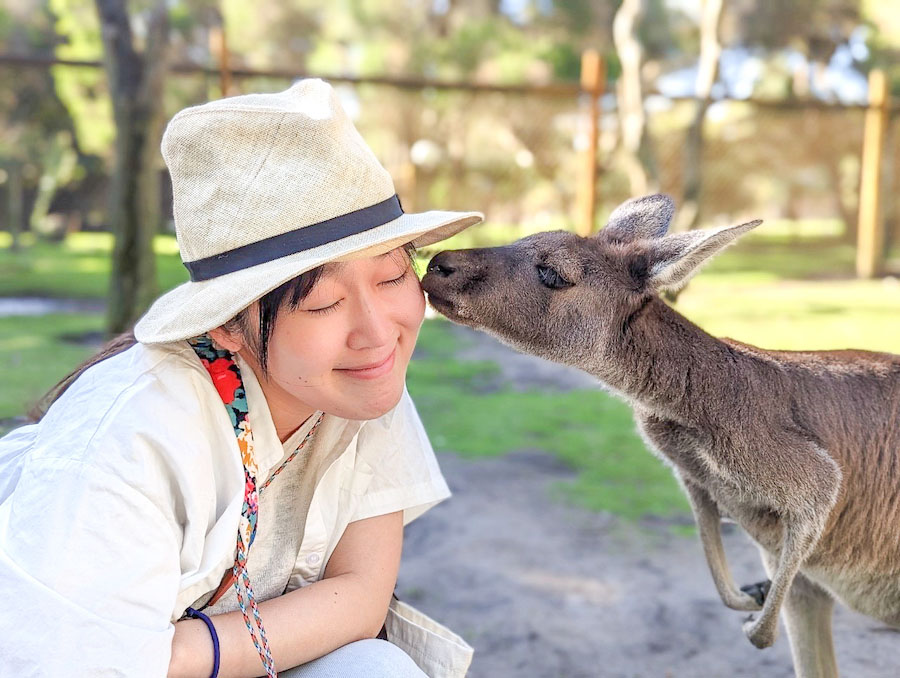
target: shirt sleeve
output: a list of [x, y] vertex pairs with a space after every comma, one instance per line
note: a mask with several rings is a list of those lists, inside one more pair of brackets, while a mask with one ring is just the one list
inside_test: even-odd
[[167, 673], [174, 627], [169, 621], [179, 583], [179, 540], [172, 521], [153, 500], [117, 476], [79, 460], [48, 458], [25, 464], [15, 490], [0, 507], [0, 599], [6, 601], [7, 611], [0, 619], [0, 654], [6, 675], [24, 676], [163, 677]]
[[434, 452], [412, 400], [405, 389], [400, 402], [390, 413], [379, 419], [368, 422], [360, 430], [357, 455], [359, 464], [366, 466], [372, 477], [351, 518], [350, 522], [403, 510], [405, 525], [436, 504], [450, 496], [450, 491], [438, 465]]

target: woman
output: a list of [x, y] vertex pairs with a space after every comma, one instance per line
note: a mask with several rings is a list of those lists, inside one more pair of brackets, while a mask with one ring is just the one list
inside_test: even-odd
[[[424, 311], [424, 296], [411, 266], [410, 247], [436, 242], [482, 220], [478, 213], [403, 214], [390, 179], [344, 113], [334, 91], [323, 81], [304, 79], [283, 93], [239, 96], [180, 111], [168, 125], [161, 148], [172, 178], [179, 250], [192, 280], [162, 296], [135, 326], [136, 345], [115, 347], [75, 375], [39, 423], [16, 430], [0, 441], [0, 591], [13, 609], [0, 625], [3, 676], [253, 676], [299, 666], [289, 675], [410, 676], [433, 675], [463, 675], [471, 649], [438, 627], [391, 600], [400, 558], [403, 525], [449, 494], [403, 381]], [[388, 643], [376, 639], [386, 621]]]

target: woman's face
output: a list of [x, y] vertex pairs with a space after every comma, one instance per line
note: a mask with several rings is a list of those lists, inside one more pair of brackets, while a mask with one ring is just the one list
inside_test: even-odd
[[240, 351], [259, 377], [279, 433], [289, 433], [317, 409], [347, 419], [367, 420], [379, 417], [394, 407], [402, 396], [407, 368], [424, 314], [424, 296], [409, 257], [401, 248], [384, 255], [326, 266], [320, 278], [296, 310], [286, 307], [280, 311], [269, 341], [267, 379], [247, 349]]

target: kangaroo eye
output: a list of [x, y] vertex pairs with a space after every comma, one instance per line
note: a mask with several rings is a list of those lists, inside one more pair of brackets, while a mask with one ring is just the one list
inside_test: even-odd
[[542, 265], [537, 266], [538, 277], [543, 285], [551, 289], [560, 289], [572, 286], [574, 284], [564, 279], [555, 269]]

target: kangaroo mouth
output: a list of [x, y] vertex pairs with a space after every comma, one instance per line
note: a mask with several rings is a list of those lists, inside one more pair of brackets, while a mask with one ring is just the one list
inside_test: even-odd
[[455, 306], [452, 301], [446, 299], [432, 292], [428, 292], [428, 300], [430, 305], [438, 312], [453, 320], [459, 319]]
[[450, 320], [457, 323], [475, 327], [473, 319], [466, 317], [468, 313], [465, 293], [461, 293], [456, 287], [457, 281], [449, 281], [443, 276], [428, 271], [422, 279], [422, 288], [427, 294], [429, 304], [436, 311]]
[[456, 304], [445, 296], [446, 291], [441, 289], [441, 280], [429, 273], [424, 276], [422, 280], [422, 287], [427, 294], [429, 303], [434, 310], [451, 320], [459, 322], [463, 320], [458, 314]]

